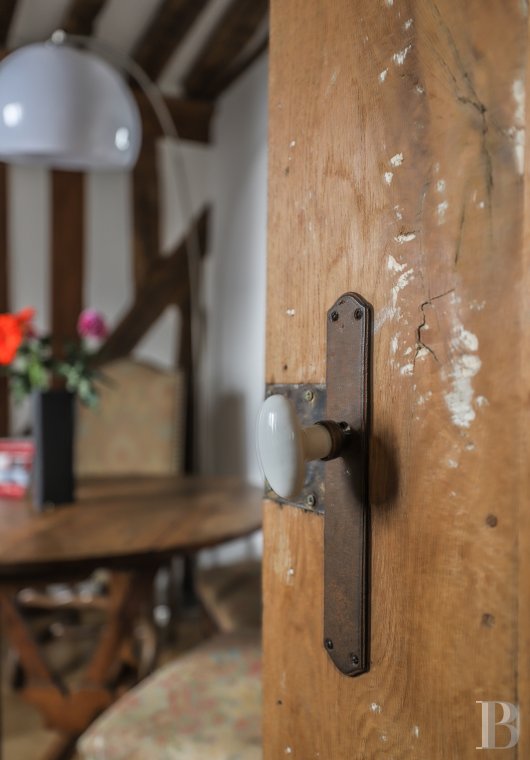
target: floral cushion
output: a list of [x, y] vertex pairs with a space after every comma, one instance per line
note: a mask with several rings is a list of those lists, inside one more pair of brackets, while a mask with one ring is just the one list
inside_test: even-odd
[[261, 646], [258, 634], [235, 634], [217, 637], [163, 667], [124, 696], [90, 727], [79, 742], [78, 750], [83, 760], [261, 760]]

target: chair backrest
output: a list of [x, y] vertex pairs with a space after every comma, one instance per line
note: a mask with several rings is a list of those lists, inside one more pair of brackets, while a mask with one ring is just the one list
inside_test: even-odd
[[78, 407], [76, 441], [76, 473], [83, 476], [138, 475], [148, 476], [177, 474], [182, 471], [185, 422], [184, 376], [182, 372], [166, 370], [128, 358], [108, 363], [102, 370], [109, 383], [101, 386], [101, 399], [95, 410]]

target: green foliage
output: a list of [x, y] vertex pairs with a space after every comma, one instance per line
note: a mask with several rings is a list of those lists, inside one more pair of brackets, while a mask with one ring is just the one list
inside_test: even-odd
[[82, 403], [90, 407], [96, 406], [98, 401], [97, 381], [104, 381], [103, 375], [91, 365], [92, 354], [87, 349], [83, 341], [69, 344], [65, 347], [63, 359], [57, 360], [53, 357], [50, 337], [31, 337], [26, 338], [19, 347], [16, 357], [10, 366], [2, 368], [4, 374], [8, 374], [11, 391], [15, 400], [19, 402], [33, 391], [50, 389], [54, 377], [63, 378], [67, 389], [77, 395]]

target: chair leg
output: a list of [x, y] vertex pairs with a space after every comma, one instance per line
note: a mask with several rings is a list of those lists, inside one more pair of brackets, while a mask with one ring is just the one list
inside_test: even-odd
[[51, 746], [42, 757], [42, 760], [70, 760], [73, 756], [75, 752], [79, 734], [66, 734], [57, 738]]

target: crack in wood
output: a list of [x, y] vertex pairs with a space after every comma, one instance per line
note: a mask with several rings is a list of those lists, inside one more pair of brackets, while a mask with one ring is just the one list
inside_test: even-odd
[[413, 366], [415, 367], [417, 357], [421, 350], [424, 349], [428, 351], [439, 364], [439, 360], [434, 350], [422, 340], [421, 334], [426, 325], [426, 318], [425, 308], [428, 306], [432, 306], [433, 301], [438, 300], [454, 292], [455, 288], [453, 288], [440, 294], [432, 297], [420, 304], [420, 308], [423, 317], [422, 321], [418, 326], [416, 332], [416, 351], [413, 360]]

